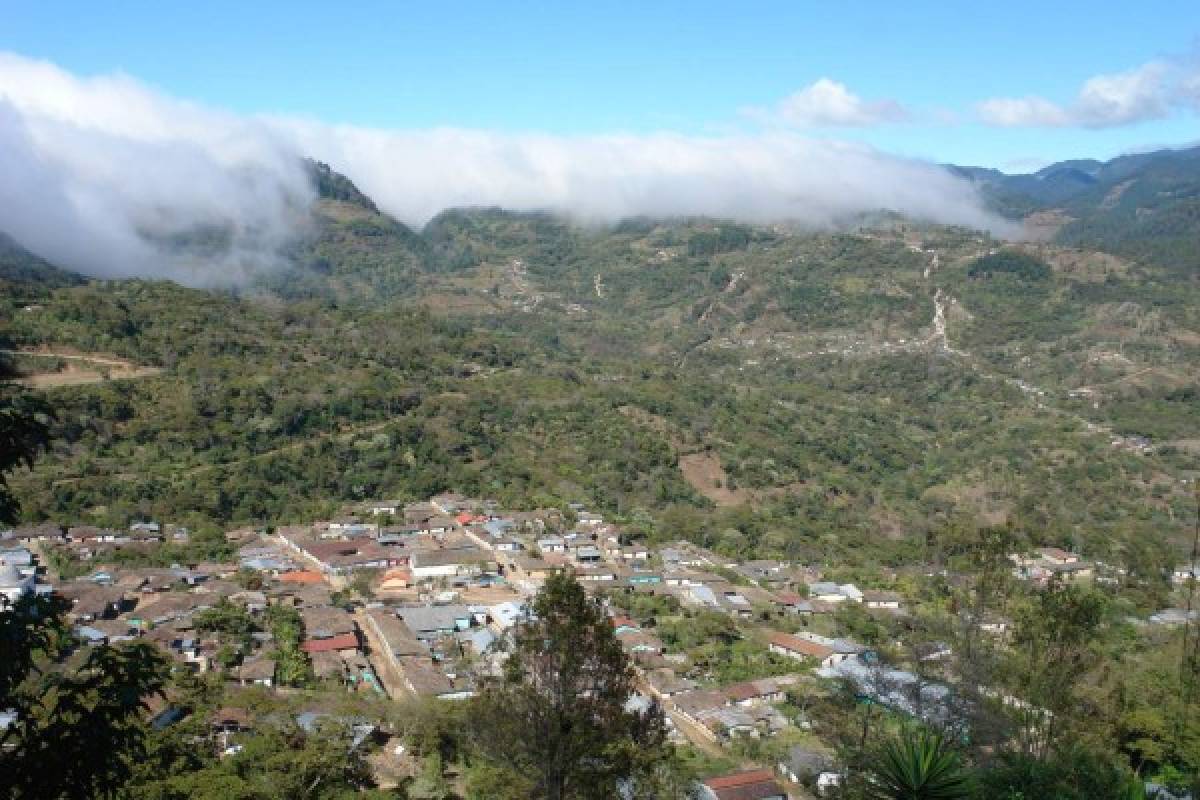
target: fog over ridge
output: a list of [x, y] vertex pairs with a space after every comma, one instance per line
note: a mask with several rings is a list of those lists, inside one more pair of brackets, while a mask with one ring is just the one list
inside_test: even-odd
[[612, 222], [628, 216], [713, 216], [755, 222], [791, 220], [826, 227], [857, 213], [886, 209], [928, 220], [1005, 231], [1007, 223], [985, 211], [973, 186], [934, 164], [890, 155], [862, 145], [783, 132], [755, 132], [707, 137], [673, 133], [592, 135], [504, 134], [465, 129], [384, 130], [265, 115], [237, 115], [170, 97], [122, 74], [78, 78], [52, 64], [0, 52], [0, 228], [43, 258], [87, 274], [103, 277], [156, 276], [192, 285], [238, 284], [254, 272], [279, 266], [281, 247], [303, 230], [314, 195], [301, 159], [310, 155], [348, 176], [384, 210], [416, 228], [447, 207], [489, 205], [515, 210], [550, 210], [592, 223]]

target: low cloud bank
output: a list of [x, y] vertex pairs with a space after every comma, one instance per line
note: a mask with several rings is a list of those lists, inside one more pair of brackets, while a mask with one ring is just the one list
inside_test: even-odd
[[598, 224], [634, 215], [709, 215], [755, 222], [791, 220], [826, 227], [858, 213], [886, 209], [933, 221], [1004, 230], [1004, 222], [986, 212], [972, 186], [935, 165], [893, 156], [859, 145], [778, 132], [702, 138], [675, 134], [588, 136], [514, 135], [454, 129], [399, 131], [370, 129], [283, 118], [238, 116], [172, 98], [121, 74], [80, 78], [47, 63], [0, 53], [0, 229], [52, 262], [100, 277], [156, 276], [194, 285], [233, 284], [280, 263], [280, 248], [302, 231], [313, 193], [300, 157], [312, 156], [347, 174], [387, 212], [417, 227], [445, 208], [489, 204], [516, 210], [550, 210]]

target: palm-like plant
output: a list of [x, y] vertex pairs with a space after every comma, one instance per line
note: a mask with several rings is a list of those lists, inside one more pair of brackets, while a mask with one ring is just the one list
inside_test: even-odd
[[958, 800], [969, 797], [971, 793], [970, 776], [958, 756], [940, 735], [921, 730], [893, 740], [884, 747], [872, 772], [869, 793], [875, 800]]

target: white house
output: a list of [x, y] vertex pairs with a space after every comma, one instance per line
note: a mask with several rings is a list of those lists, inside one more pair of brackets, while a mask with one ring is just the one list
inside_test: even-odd
[[0, 564], [0, 594], [4, 595], [7, 604], [14, 604], [23, 596], [32, 592], [34, 587], [34, 579], [32, 575], [27, 576], [22, 574], [13, 564]]

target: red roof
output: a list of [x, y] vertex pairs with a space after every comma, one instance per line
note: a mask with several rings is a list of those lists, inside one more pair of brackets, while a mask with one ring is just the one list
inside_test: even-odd
[[784, 792], [775, 781], [772, 771], [768, 769], [760, 769], [709, 779], [703, 783], [721, 800], [759, 800], [763, 798], [785, 797]]
[[327, 652], [345, 650], [357, 650], [359, 646], [357, 635], [353, 633], [347, 633], [327, 638], [306, 640], [302, 645], [302, 650], [309, 653]]
[[819, 659], [825, 659], [835, 652], [829, 647], [791, 635], [782, 633], [774, 633], [770, 638], [770, 644], [807, 656]]
[[397, 567], [386, 570], [381, 581], [385, 582], [395, 579], [411, 582], [412, 578], [412, 574], [411, 569], [404, 567]]
[[774, 781], [774, 773], [768, 769], [760, 769], [721, 776], [707, 780], [704, 784], [714, 789], [735, 787], [762, 781]]
[[465, 525], [475, 520], [474, 515], [468, 512], [462, 512], [455, 517], [455, 520], [461, 525]]
[[616, 616], [611, 618], [611, 623], [614, 628], [628, 627], [638, 629], [639, 627], [634, 620], [625, 616]]
[[320, 573], [313, 571], [294, 571], [280, 574], [278, 577], [279, 581], [309, 584], [323, 583], [324, 579]]

